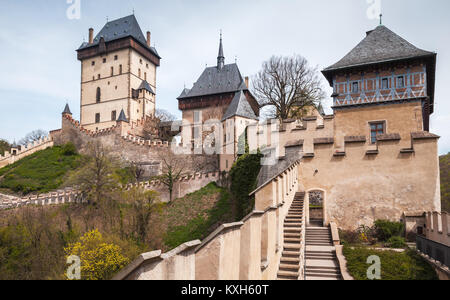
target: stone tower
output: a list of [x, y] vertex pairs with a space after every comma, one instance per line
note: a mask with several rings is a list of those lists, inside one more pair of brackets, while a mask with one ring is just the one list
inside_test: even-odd
[[92, 130], [100, 130], [115, 125], [121, 111], [125, 112], [126, 118], [131, 122], [155, 115], [156, 75], [156, 70], [160, 65], [160, 57], [154, 47], [150, 43], [150, 31], [145, 38], [134, 14], [126, 17], [108, 22], [94, 39], [94, 30], [89, 28], [89, 41], [82, 44], [78, 51], [78, 58], [81, 62], [81, 87], [80, 120], [83, 127]]

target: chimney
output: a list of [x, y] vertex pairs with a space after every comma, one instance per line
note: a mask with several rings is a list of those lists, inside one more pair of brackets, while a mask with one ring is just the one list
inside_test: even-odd
[[93, 38], [94, 33], [94, 29], [92, 28], [90, 28], [89, 31], [89, 44], [93, 44], [93, 40], [94, 36]]
[[147, 31], [147, 46], [150, 47], [151, 47], [151, 32], [149, 31]]
[[249, 77], [247, 77], [249, 76], [245, 77], [245, 84], [248, 89], [249, 87]]

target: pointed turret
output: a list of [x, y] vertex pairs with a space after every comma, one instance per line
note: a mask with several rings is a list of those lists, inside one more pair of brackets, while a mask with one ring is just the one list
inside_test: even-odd
[[224, 51], [223, 50], [222, 33], [220, 35], [220, 40], [219, 51], [217, 61], [217, 68], [220, 70], [224, 67], [225, 63]]
[[68, 102], [65, 107], [63, 113], [62, 111], [62, 115], [72, 115], [72, 114], [69, 107]]
[[117, 122], [127, 122], [127, 123], [129, 122], [125, 115], [124, 110], [122, 109], [117, 120]]

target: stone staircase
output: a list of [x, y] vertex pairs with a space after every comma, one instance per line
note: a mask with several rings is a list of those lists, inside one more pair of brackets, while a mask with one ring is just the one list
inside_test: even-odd
[[336, 251], [332, 240], [330, 227], [308, 227], [306, 230], [306, 247], [305, 258], [306, 262], [305, 267], [305, 280], [342, 280], [342, 278], [338, 262], [336, 256]]
[[296, 194], [284, 222], [284, 242], [282, 255], [280, 261], [279, 269], [277, 278], [280, 280], [298, 280], [300, 273], [300, 254], [302, 237], [303, 219], [303, 212], [305, 193], [301, 192]]

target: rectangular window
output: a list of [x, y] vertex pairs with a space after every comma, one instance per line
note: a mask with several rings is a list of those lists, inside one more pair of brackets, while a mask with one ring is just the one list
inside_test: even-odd
[[103, 58], [103, 63], [106, 63], [106, 58]]
[[384, 78], [383, 80], [382, 78], [382, 89], [385, 90], [389, 89], [389, 82], [388, 78]]
[[359, 91], [359, 83], [357, 82], [353, 82], [352, 85], [352, 93], [358, 93]]
[[118, 55], [115, 55], [114, 58], [114, 60], [118, 60]]
[[100, 123], [100, 113], [96, 113], [95, 118], [95, 123]]
[[111, 116], [111, 121], [116, 121], [117, 117], [116, 111], [114, 111], [116, 110], [112, 111]]
[[199, 123], [200, 121], [200, 111], [194, 111], [194, 123]]
[[377, 135], [386, 133], [385, 132], [385, 122], [372, 122], [374, 123], [370, 123], [371, 139], [371, 143], [374, 144], [377, 142]]
[[98, 74], [98, 79], [101, 79], [101, 76], [102, 75]]
[[111, 67], [111, 76], [114, 76], [114, 67]]
[[92, 61], [91, 64], [93, 67], [95, 65], [95, 61]]
[[122, 65], [119, 65], [119, 74], [122, 74]]
[[403, 88], [405, 87], [404, 76], [399, 76], [397, 79], [397, 88]]

